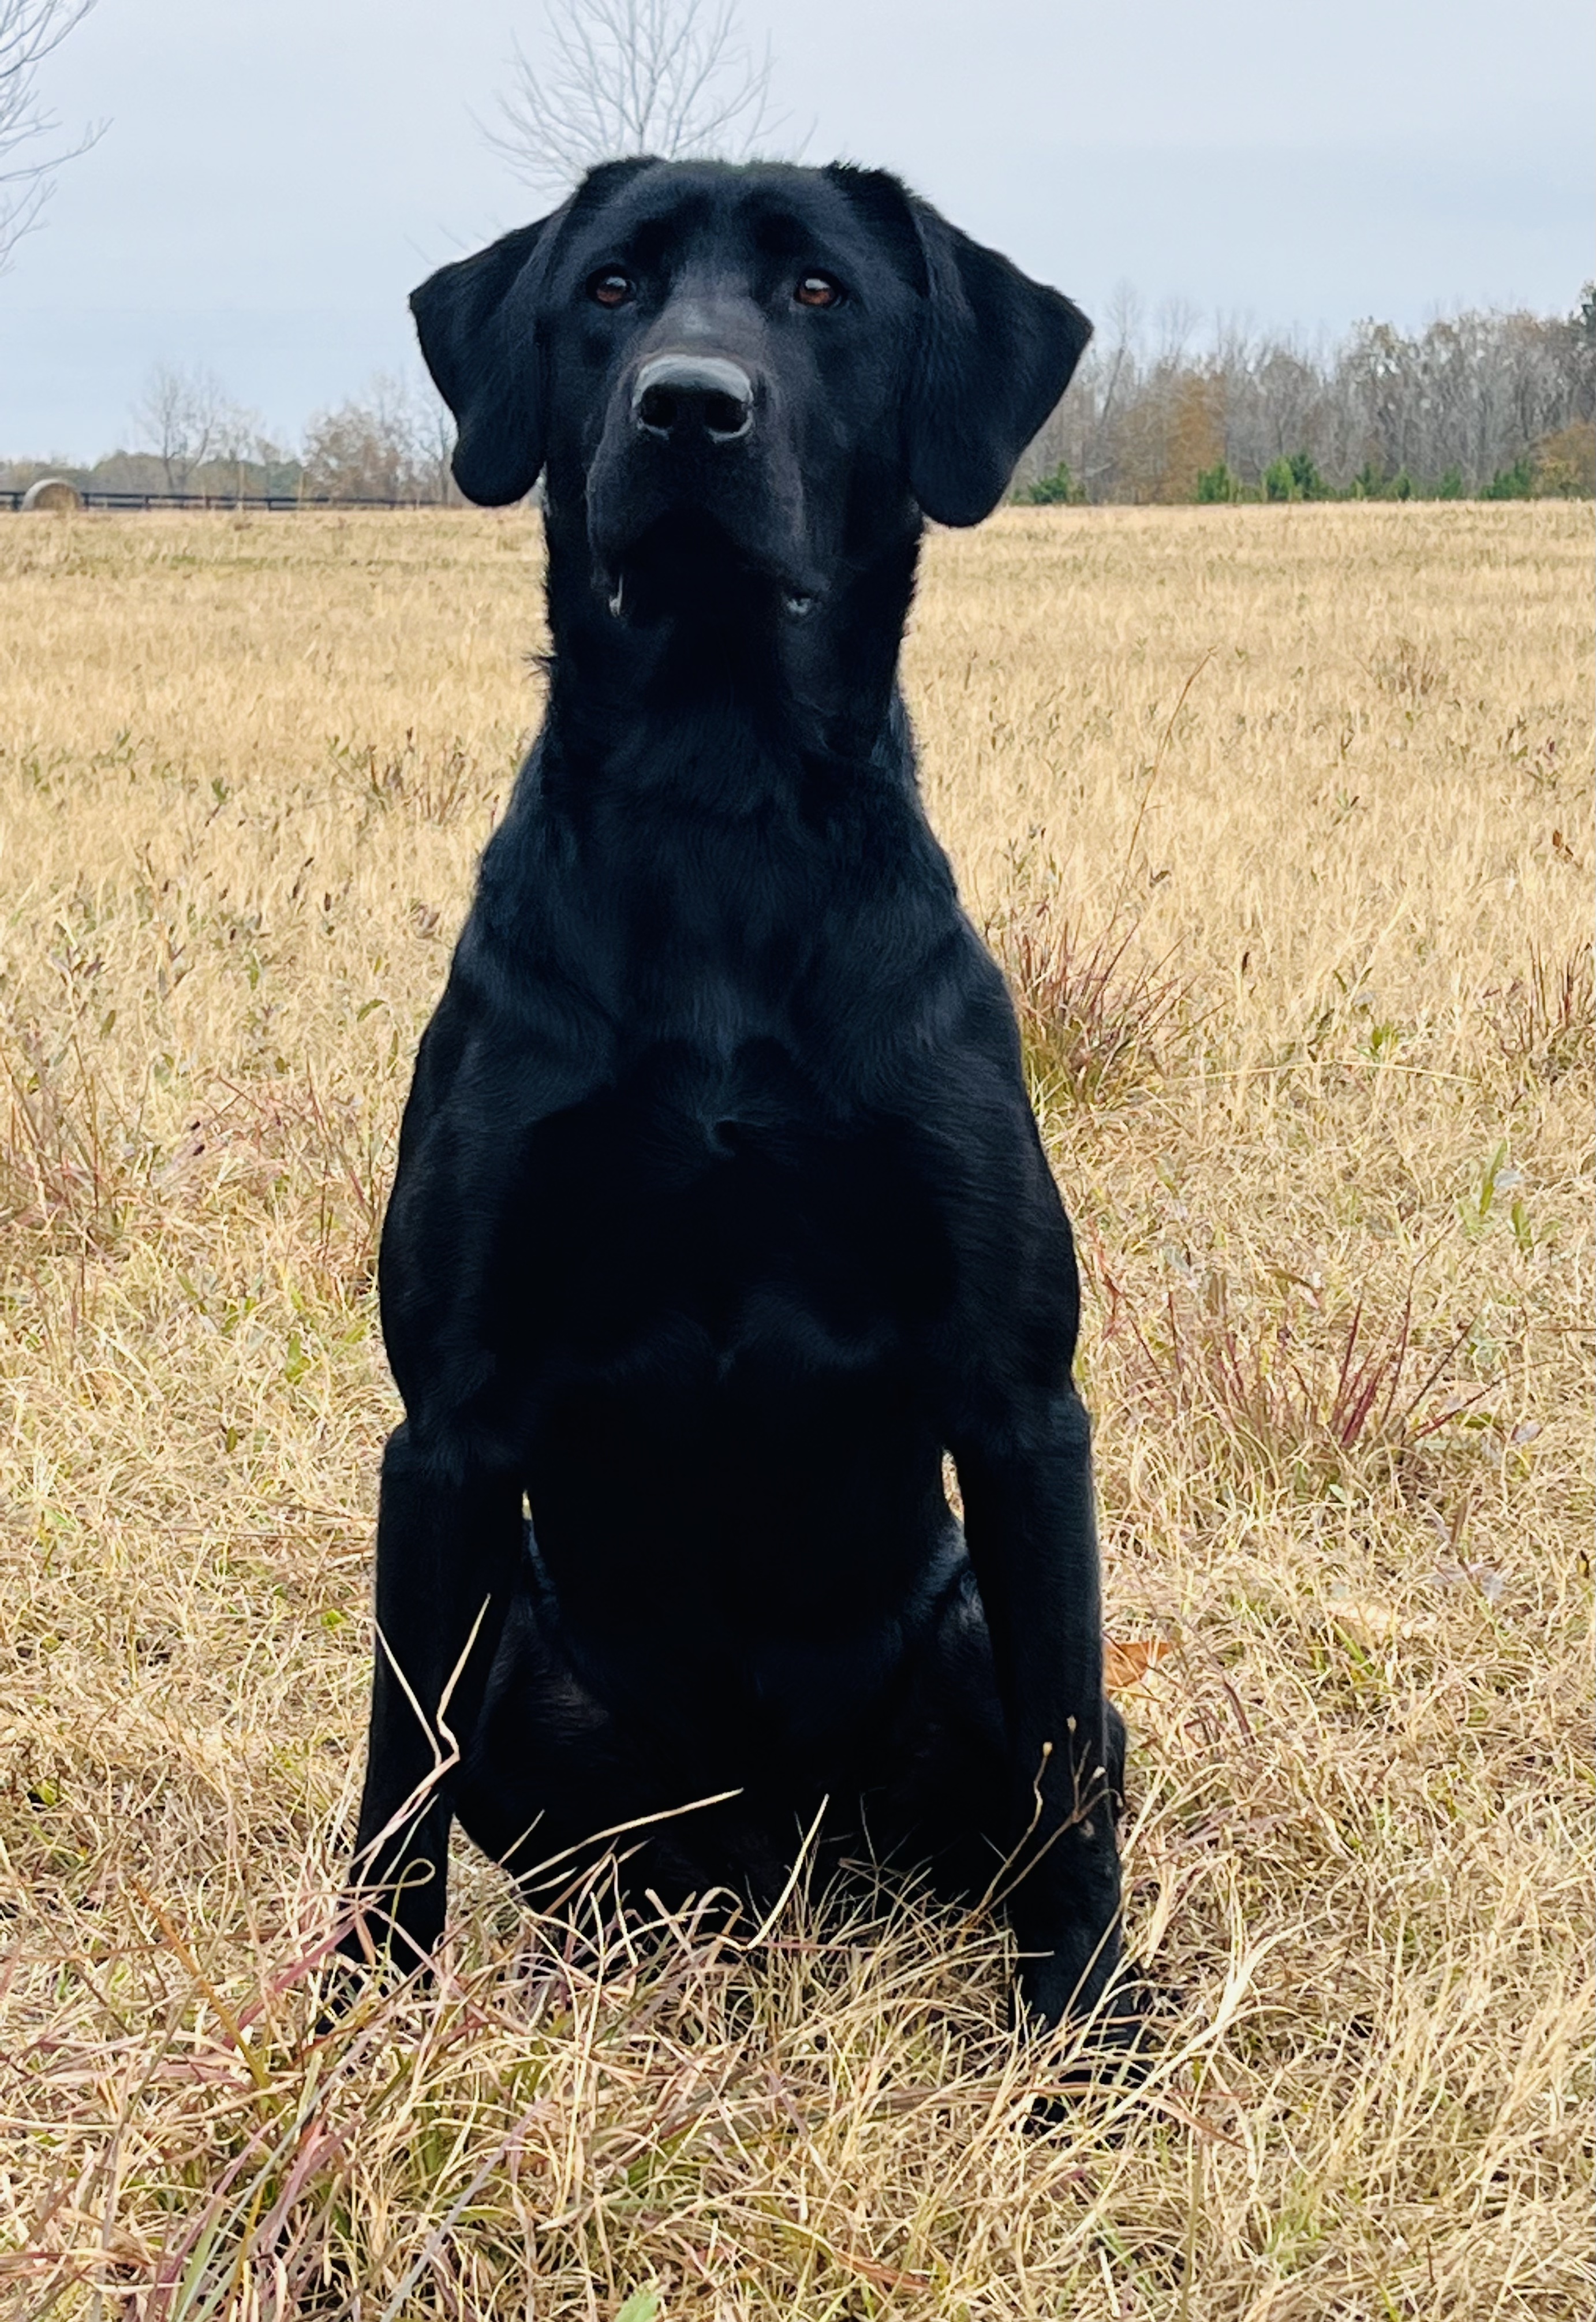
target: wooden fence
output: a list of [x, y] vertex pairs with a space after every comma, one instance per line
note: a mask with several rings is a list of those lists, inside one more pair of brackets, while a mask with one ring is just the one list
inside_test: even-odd
[[[417, 498], [337, 497], [306, 494], [268, 495], [231, 492], [193, 493], [105, 490], [76, 485], [80, 505], [87, 509], [142, 511], [169, 508], [226, 511], [289, 511], [315, 508], [436, 508], [445, 503]], [[16, 511], [22, 507], [26, 488], [0, 489], [0, 508]]]

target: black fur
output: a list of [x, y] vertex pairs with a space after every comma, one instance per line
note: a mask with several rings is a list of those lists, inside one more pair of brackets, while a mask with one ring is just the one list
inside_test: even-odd
[[[1030, 2001], [1048, 2021], [1100, 1994], [1117, 1955], [1119, 1722], [1105, 1705], [1088, 1422], [1072, 1381], [1078, 1290], [1071, 1234], [1028, 1107], [1012, 1007], [923, 816], [896, 666], [925, 516], [967, 525], [989, 512], [1090, 334], [1084, 317], [876, 172], [631, 162], [599, 169], [554, 215], [433, 277], [413, 300], [424, 354], [461, 425], [455, 472], [474, 498], [508, 501], [545, 473], [553, 669], [546, 722], [490, 846], [442, 1001], [422, 1041], [382, 1248], [383, 1328], [407, 1415], [385, 1457], [376, 1576], [379, 1645], [357, 1862], [363, 1933], [428, 1949], [442, 1930], [450, 1818], [524, 1872], [616, 1825], [737, 1793], [635, 1833], [625, 1876], [671, 1898], [719, 1883], [773, 1895], [825, 1796], [823, 1843], [927, 1864], [948, 1892], [980, 1897], [1018, 1849], [1013, 1902]], [[650, 434], [634, 411], [638, 368], [661, 352], [729, 359], [747, 373], [754, 420], [737, 442]], [[833, 307], [797, 304], [794, 285], [818, 269], [842, 287]], [[588, 288], [607, 269], [630, 278], [629, 302], [606, 310]], [[944, 1496], [944, 1450], [956, 1462], [965, 1530]]]

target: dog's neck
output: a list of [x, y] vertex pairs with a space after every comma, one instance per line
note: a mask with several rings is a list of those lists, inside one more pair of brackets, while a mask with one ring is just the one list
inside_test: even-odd
[[768, 582], [751, 577], [741, 590], [722, 587], [707, 610], [688, 584], [678, 593], [658, 580], [632, 604], [624, 582], [617, 601], [596, 583], [584, 524], [551, 509], [546, 519], [552, 682], [544, 735], [544, 757], [565, 765], [580, 782], [625, 787], [637, 780], [656, 791], [671, 767], [684, 782], [698, 766], [715, 768], [717, 789], [733, 774], [760, 788], [789, 779], [816, 759], [909, 772], [898, 695], [898, 647], [915, 588], [918, 527], [851, 571], [832, 595], [796, 607]]

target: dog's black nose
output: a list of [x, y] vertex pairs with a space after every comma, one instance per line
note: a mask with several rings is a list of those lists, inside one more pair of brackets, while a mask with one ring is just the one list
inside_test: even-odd
[[686, 443], [701, 436], [715, 443], [728, 443], [747, 435], [752, 425], [753, 383], [738, 363], [722, 357], [668, 354], [653, 358], [641, 368], [634, 388], [632, 408], [634, 424], [643, 431], [665, 442]]

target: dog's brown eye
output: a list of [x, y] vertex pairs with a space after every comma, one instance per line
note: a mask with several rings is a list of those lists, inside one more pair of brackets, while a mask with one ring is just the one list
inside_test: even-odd
[[794, 294], [798, 303], [811, 307], [827, 307], [838, 303], [841, 297], [840, 286], [831, 278], [822, 273], [810, 273], [802, 278], [798, 284]]
[[607, 270], [595, 275], [588, 284], [588, 293], [595, 302], [608, 308], [615, 308], [626, 304], [633, 295], [633, 286], [629, 278], [618, 270]]

